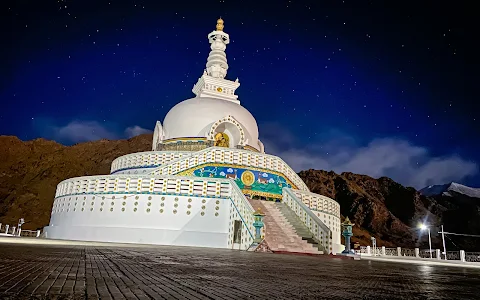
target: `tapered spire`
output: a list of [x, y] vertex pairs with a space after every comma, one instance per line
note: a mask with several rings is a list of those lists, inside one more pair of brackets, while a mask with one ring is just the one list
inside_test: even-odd
[[224, 27], [224, 22], [221, 18], [217, 20], [216, 30], [212, 32], [207, 36], [211, 45], [211, 51], [207, 60], [206, 68], [207, 74], [215, 78], [225, 78], [228, 69], [228, 65], [225, 51], [226, 49], [226, 45], [230, 42], [229, 35], [223, 31]]

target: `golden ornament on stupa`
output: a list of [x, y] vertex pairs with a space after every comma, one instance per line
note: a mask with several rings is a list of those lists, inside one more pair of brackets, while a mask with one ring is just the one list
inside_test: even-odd
[[222, 20], [221, 16], [217, 21], [216, 30], [219, 31], [223, 31], [224, 27], [223, 23], [224, 24], [223, 18]]

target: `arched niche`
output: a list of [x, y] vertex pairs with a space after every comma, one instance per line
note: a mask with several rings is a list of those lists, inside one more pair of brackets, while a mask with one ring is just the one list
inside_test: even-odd
[[245, 132], [243, 128], [239, 122], [229, 115], [215, 122], [208, 133], [207, 138], [209, 140], [214, 141], [214, 145], [226, 147], [226, 145], [216, 145], [219, 144], [224, 144], [227, 139], [228, 141], [228, 148], [235, 148], [237, 145], [244, 146], [246, 140], [245, 136]]

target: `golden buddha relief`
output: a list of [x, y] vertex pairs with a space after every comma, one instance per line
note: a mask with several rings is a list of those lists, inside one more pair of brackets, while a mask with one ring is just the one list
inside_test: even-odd
[[220, 132], [215, 135], [215, 146], [218, 147], [229, 147], [229, 137], [226, 133]]

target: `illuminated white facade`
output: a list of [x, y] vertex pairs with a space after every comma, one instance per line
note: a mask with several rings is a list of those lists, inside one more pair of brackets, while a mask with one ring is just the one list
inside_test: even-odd
[[216, 30], [208, 35], [211, 48], [204, 73], [192, 89], [196, 97], [179, 103], [168, 112], [163, 123], [156, 121], [151, 151], [125, 155], [113, 160], [110, 175], [72, 178], [61, 182], [57, 187], [50, 223], [44, 230], [46, 238], [77, 240], [229, 248], [247, 250], [254, 241], [253, 210], [248, 198], [255, 196], [285, 202], [310, 230], [326, 253], [337, 253], [343, 250], [340, 238], [340, 207], [336, 201], [310, 192], [304, 182], [281, 158], [266, 154], [263, 144], [260, 140], [256, 120], [248, 110], [241, 106], [235, 91], [239, 86], [238, 80], [232, 81], [225, 79], [228, 68], [225, 50], [230, 38], [223, 30], [223, 21], [219, 19]]

